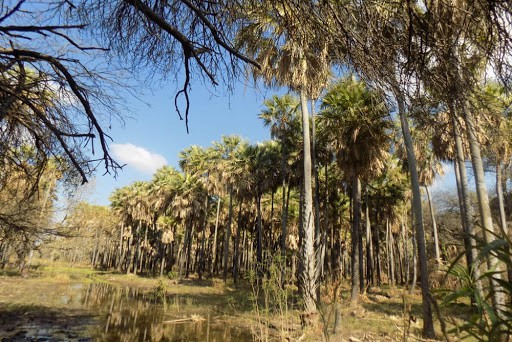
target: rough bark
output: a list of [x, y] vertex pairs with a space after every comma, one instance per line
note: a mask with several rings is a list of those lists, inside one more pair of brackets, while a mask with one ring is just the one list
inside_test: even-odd
[[353, 306], [357, 305], [360, 291], [360, 261], [361, 263], [360, 254], [360, 246], [359, 242], [361, 238], [360, 234], [361, 206], [361, 184], [358, 175], [354, 172], [352, 184], [352, 191], [353, 211], [352, 220], [351, 243], [351, 290], [350, 305]]

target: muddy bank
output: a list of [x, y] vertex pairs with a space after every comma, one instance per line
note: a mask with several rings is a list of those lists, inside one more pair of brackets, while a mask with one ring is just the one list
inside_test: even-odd
[[98, 321], [98, 317], [85, 310], [60, 308], [58, 309], [34, 305], [10, 305], [0, 304], [0, 335], [3, 341], [93, 341], [91, 329]]

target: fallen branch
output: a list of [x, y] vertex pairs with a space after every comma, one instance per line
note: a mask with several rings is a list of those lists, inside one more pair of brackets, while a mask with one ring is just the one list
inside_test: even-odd
[[191, 315], [190, 317], [186, 318], [179, 319], [173, 320], [163, 321], [163, 324], [169, 324], [188, 323], [195, 323], [206, 320], [201, 316], [199, 315]]

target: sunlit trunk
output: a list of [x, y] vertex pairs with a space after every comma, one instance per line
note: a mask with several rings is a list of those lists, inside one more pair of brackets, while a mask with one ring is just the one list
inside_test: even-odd
[[212, 247], [212, 251], [211, 262], [209, 270], [210, 270], [210, 274], [209, 277], [213, 276], [215, 264], [216, 264], [217, 244], [218, 229], [219, 219], [221, 200], [221, 198], [219, 195], [218, 199], [217, 204], [216, 218], [214, 234], [214, 238]]
[[[496, 189], [498, 201], [500, 216], [501, 232], [503, 236], [508, 236], [508, 231], [506, 215], [504, 203], [504, 196], [502, 174], [503, 176], [503, 165], [498, 161], [496, 164]], [[507, 278], [510, 283], [512, 280], [512, 268], [509, 262], [507, 265]], [[507, 247], [508, 255], [510, 255], [510, 252]]]
[[258, 195], [256, 199], [257, 209], [257, 235], [256, 239], [257, 245], [257, 263], [258, 277], [261, 278], [263, 274], [263, 266], [262, 235], [262, 230], [261, 199], [261, 195]]
[[412, 138], [406, 114], [405, 100], [399, 90], [396, 88], [395, 95], [398, 105], [398, 110], [407, 154], [407, 158], [411, 180], [411, 185], [413, 196], [413, 202], [414, 224], [418, 250], [418, 254], [420, 270], [420, 284], [422, 292], [423, 324], [423, 336], [429, 338], [435, 337], [433, 322], [432, 309], [430, 303], [429, 274], [428, 270], [426, 249], [425, 242], [423, 218], [420, 187]]
[[428, 186], [425, 186], [425, 188], [429, 205], [433, 231], [434, 240], [435, 256], [437, 262], [440, 263], [441, 261], [440, 249], [439, 242], [437, 226], [435, 216], [434, 208], [430, 190]]
[[[480, 217], [483, 228], [483, 235], [485, 243], [491, 243], [498, 238], [495, 234], [491, 213], [482, 159], [480, 149], [480, 145], [476, 137], [474, 120], [469, 108], [463, 108], [463, 114], [471, 156], [475, 182]], [[492, 300], [494, 308], [498, 310], [498, 315], [502, 315], [501, 311], [504, 307], [505, 301], [503, 290], [498, 282], [501, 281], [501, 273], [499, 273], [502, 268], [501, 263], [493, 252], [488, 255], [488, 268], [494, 272], [491, 283]]]
[[224, 243], [223, 268], [223, 280], [226, 281], [227, 279], [228, 270], [229, 248], [229, 244], [231, 231], [232, 219], [233, 209], [232, 211], [233, 203], [233, 190], [231, 185], [229, 188], [229, 210], [228, 223], [226, 229], [225, 239]]
[[[301, 257], [302, 271], [300, 275], [301, 279], [300, 284], [302, 288], [302, 293], [304, 305], [304, 320], [306, 324], [311, 324], [315, 319], [317, 315], [316, 294], [316, 289], [317, 285], [315, 259], [314, 240], [314, 225], [313, 204], [312, 181], [312, 170], [309, 119], [307, 101], [305, 92], [301, 90], [300, 94], [302, 117], [304, 172], [304, 198], [302, 224], [303, 226], [303, 236], [301, 252]], [[309, 322], [305, 321], [312, 320]]]
[[239, 207], [238, 212], [237, 229], [234, 249], [233, 266], [233, 280], [236, 285], [237, 282], [240, 262], [239, 249], [241, 231], [242, 209], [242, 199], [239, 199]]
[[[456, 113], [454, 105], [449, 109], [452, 113], [453, 133], [455, 138], [456, 150], [456, 157], [454, 164], [461, 216], [461, 221], [464, 232], [463, 238], [465, 249], [465, 255], [468, 269], [476, 286], [476, 291], [482, 294], [482, 285], [479, 279], [480, 275], [479, 262], [476, 261], [478, 251], [476, 245], [475, 234], [473, 222], [473, 208], [469, 194], [468, 179], [465, 161], [465, 156], [462, 142], [461, 129], [458, 121], [455, 115]], [[475, 295], [471, 295], [471, 300], [473, 304], [477, 304], [477, 299]]]

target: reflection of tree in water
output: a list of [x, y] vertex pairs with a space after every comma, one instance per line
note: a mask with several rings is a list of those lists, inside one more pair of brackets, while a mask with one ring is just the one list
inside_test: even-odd
[[97, 340], [108, 341], [204, 341], [208, 340], [212, 342], [253, 340], [250, 332], [229, 325], [217, 320], [211, 320], [210, 315], [203, 321], [190, 321], [172, 324], [164, 324], [163, 321], [187, 317], [187, 312], [194, 308], [197, 312], [204, 309], [199, 307], [194, 301], [186, 298], [175, 297], [174, 305], [170, 305], [167, 311], [149, 295], [145, 294], [134, 288], [126, 287], [117, 287], [107, 284], [88, 284], [83, 297], [83, 306], [87, 309], [97, 311], [100, 316], [100, 320], [97, 326], [92, 330], [92, 337]]

